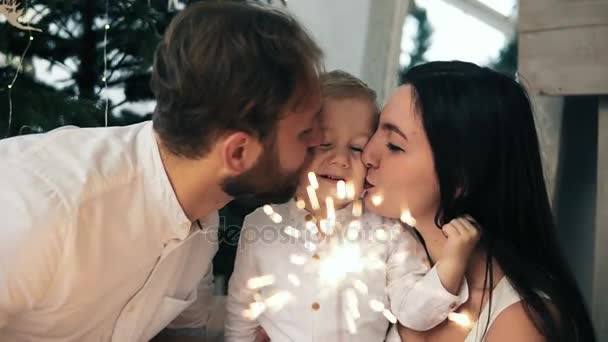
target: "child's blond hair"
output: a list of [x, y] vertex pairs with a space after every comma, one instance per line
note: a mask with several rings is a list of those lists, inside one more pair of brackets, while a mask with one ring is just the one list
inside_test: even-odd
[[357, 98], [369, 101], [371, 104], [376, 116], [379, 114], [379, 107], [377, 103], [377, 95], [375, 91], [369, 87], [366, 83], [349, 73], [342, 70], [335, 70], [321, 74], [321, 88], [323, 99], [340, 99]]

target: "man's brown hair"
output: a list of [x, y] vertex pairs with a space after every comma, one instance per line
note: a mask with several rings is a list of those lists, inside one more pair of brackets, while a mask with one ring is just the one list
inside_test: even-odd
[[193, 3], [176, 15], [167, 29], [162, 40], [156, 50], [151, 83], [157, 102], [153, 117], [154, 128], [163, 143], [172, 153], [189, 158], [197, 158], [203, 156], [222, 133], [233, 131], [244, 131], [264, 140], [272, 135], [283, 113], [305, 103], [319, 92], [319, 73], [322, 68], [322, 53], [319, 47], [293, 17], [276, 9], [247, 2], [223, 1], [206, 1]]

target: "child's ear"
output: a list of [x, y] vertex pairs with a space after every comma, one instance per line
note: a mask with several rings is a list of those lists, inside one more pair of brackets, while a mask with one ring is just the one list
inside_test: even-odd
[[246, 132], [235, 132], [226, 136], [222, 142], [221, 155], [224, 167], [229, 174], [240, 174], [250, 169], [257, 161], [263, 150], [263, 147], [257, 138]]

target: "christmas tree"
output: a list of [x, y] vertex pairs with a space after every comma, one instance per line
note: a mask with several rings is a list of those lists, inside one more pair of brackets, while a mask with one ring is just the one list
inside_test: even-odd
[[[169, 22], [179, 10], [195, 0], [178, 1], [172, 0], [85, 0], [75, 1], [53, 0], [30, 0], [21, 2], [20, 8], [29, 22], [42, 32], [29, 32], [0, 21], [0, 138], [21, 134], [46, 131], [62, 125], [74, 125], [87, 127], [105, 125], [105, 96], [103, 89], [107, 85], [114, 98], [125, 98], [108, 102], [108, 125], [125, 125], [148, 119], [152, 113], [125, 109], [123, 105], [153, 100], [149, 82], [154, 50]], [[63, 80], [51, 82], [34, 77], [38, 74], [34, 66], [46, 65], [66, 75]], [[18, 63], [28, 44], [31, 44], [23, 61], [23, 67], [12, 88], [8, 88], [17, 73]], [[8, 134], [9, 110], [12, 106], [13, 113]]]

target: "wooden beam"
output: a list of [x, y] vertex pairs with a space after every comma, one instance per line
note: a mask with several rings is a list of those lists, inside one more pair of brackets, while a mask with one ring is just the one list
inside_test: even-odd
[[595, 252], [594, 267], [592, 313], [597, 334], [597, 341], [608, 341], [608, 297], [605, 292], [608, 291], [608, 95], [600, 96], [598, 116], [597, 185], [596, 220], [595, 225]]
[[511, 18], [500, 13], [478, 0], [442, 0], [445, 2], [480, 20], [490, 26], [503, 33], [508, 38], [512, 37], [516, 30], [516, 24]]
[[608, 24], [599, 26], [590, 26], [524, 33], [519, 34], [519, 48], [520, 74], [532, 92], [551, 95], [575, 95], [608, 94], [608, 63], [606, 63], [608, 54]]
[[532, 1], [520, 1], [520, 11], [518, 29], [520, 33], [543, 31], [549, 30], [602, 25], [608, 25], [608, 0], [594, 1], [589, 0], [568, 2], [553, 0], [536, 0]]
[[369, 2], [369, 15], [367, 25], [367, 34], [365, 40], [365, 51], [362, 66], [362, 78], [377, 92], [379, 105], [383, 105], [388, 96], [392, 93], [397, 84], [399, 58], [401, 51], [401, 40], [404, 22], [411, 0], [385, 0], [379, 1], [373, 0]]

